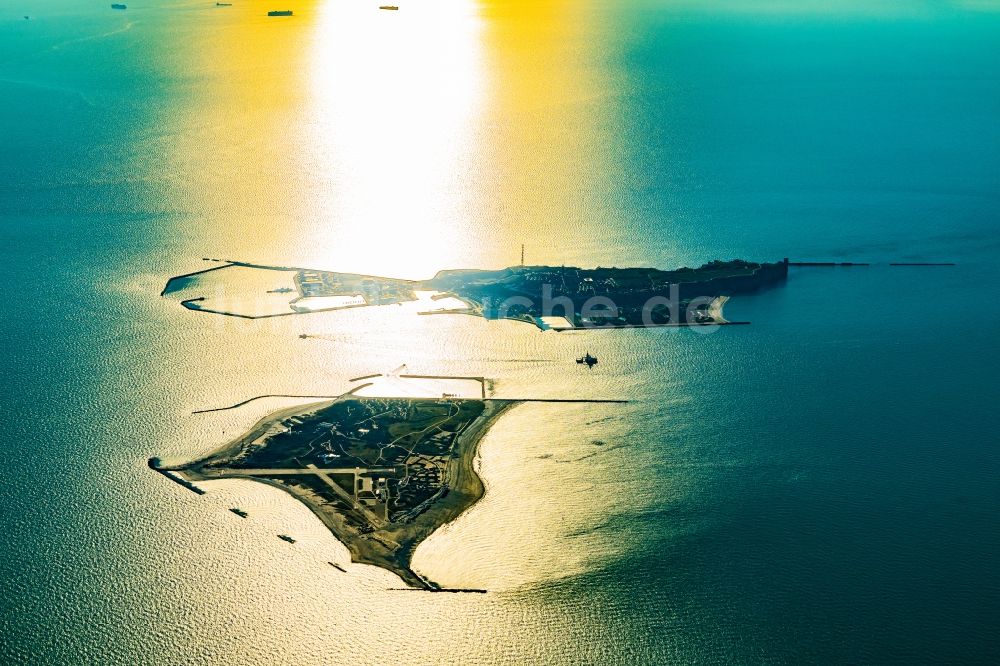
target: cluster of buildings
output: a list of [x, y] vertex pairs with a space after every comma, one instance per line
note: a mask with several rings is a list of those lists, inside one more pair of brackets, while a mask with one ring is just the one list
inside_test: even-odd
[[351, 290], [345, 290], [345, 286], [338, 273], [313, 270], [301, 270], [296, 274], [295, 281], [301, 296], [308, 297], [344, 295]]

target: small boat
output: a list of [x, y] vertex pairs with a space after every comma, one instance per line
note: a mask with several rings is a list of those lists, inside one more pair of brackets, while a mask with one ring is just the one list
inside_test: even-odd
[[286, 535], [282, 534], [278, 534], [278, 538], [291, 544], [297, 543], [296, 542], [296, 541], [293, 537]]
[[127, 9], [127, 5], [122, 3], [114, 3], [110, 5], [112, 9], [120, 10], [124, 10]]
[[228, 509], [233, 513], [237, 515], [242, 518], [248, 518], [248, 513], [237, 507], [233, 507], [233, 508]]
[[292, 16], [294, 11], [290, 10], [272, 10], [267, 13], [268, 16]]
[[577, 364], [585, 364], [592, 369], [594, 365], [598, 364], [598, 359], [594, 356], [587, 352], [585, 356], [576, 359]]
[[399, 9], [399, 7], [394, 5], [383, 5], [378, 7], [381, 10], [390, 10], [395, 11]]

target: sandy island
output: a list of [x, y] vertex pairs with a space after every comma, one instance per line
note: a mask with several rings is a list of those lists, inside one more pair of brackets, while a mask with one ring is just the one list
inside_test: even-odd
[[160, 471], [173, 473], [190, 482], [230, 478], [248, 478], [280, 488], [305, 504], [349, 550], [353, 562], [377, 566], [394, 572], [410, 587], [435, 591], [442, 588], [414, 571], [410, 565], [416, 547], [440, 527], [451, 522], [484, 496], [484, 485], [473, 467], [479, 442], [498, 418], [518, 401], [501, 400], [391, 399], [345, 397], [282, 410], [261, 419], [248, 433], [195, 462], [174, 466], [150, 465]]

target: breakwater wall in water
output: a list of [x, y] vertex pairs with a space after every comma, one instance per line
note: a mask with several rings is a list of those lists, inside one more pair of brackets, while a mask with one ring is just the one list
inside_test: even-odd
[[161, 474], [168, 479], [199, 495], [205, 494], [204, 490], [183, 478], [171, 470], [165, 469], [160, 466], [160, 459], [157, 457], [153, 457], [148, 460], [149, 468], [156, 472]]

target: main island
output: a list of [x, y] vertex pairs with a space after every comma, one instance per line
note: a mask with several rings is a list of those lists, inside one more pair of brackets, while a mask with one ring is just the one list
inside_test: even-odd
[[418, 281], [311, 269], [208, 259], [221, 265], [169, 279], [161, 295], [178, 300], [188, 310], [251, 319], [418, 302], [423, 314], [469, 314], [492, 320], [507, 319], [533, 324], [544, 330], [733, 324], [723, 317], [722, 307], [730, 296], [761, 290], [784, 282], [788, 274], [789, 260], [763, 264], [739, 259], [726, 261], [714, 260], [699, 267], [668, 270], [645, 268], [538, 266], [517, 266], [496, 270], [442, 270], [430, 279]]
[[438, 592], [441, 587], [412, 570], [410, 563], [416, 547], [439, 527], [450, 522], [481, 498], [485, 488], [473, 467], [478, 443], [493, 422], [517, 401], [489, 399], [461, 399], [445, 396], [437, 399], [363, 398], [349, 394], [336, 399], [283, 410], [261, 420], [245, 435], [195, 462], [166, 467], [154, 457], [149, 466], [199, 493], [197, 481], [245, 477], [281, 488], [306, 504], [349, 550], [353, 561], [378, 566], [395, 573], [410, 587]]

